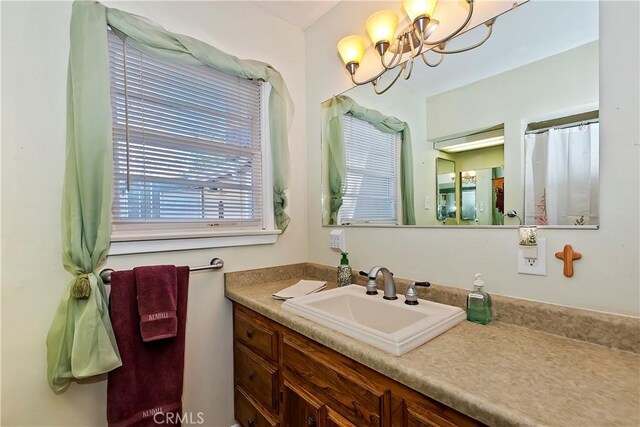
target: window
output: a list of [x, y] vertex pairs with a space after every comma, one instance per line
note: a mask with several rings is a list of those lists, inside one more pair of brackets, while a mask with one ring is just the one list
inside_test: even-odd
[[347, 173], [343, 185], [343, 204], [339, 213], [341, 224], [354, 223], [398, 223], [399, 213], [398, 195], [399, 191], [399, 177], [398, 179], [400, 134], [385, 133], [377, 129], [371, 124], [347, 114], [344, 118], [344, 139]]
[[113, 233], [132, 231], [150, 233], [191, 230], [192, 236], [210, 235], [213, 230], [252, 230], [273, 229], [271, 192], [262, 190], [270, 187], [268, 169], [268, 144], [262, 144], [266, 121], [263, 115], [264, 88], [261, 82], [247, 80], [226, 74], [204, 65], [186, 65], [163, 61], [147, 55], [124, 43], [109, 30], [109, 46], [113, 123], [114, 182], [113, 187]]

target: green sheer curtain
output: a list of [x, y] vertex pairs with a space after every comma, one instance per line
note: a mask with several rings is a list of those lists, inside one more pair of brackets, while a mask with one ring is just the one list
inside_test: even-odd
[[47, 336], [47, 376], [50, 387], [57, 392], [64, 391], [72, 380], [103, 374], [122, 365], [110, 321], [104, 284], [96, 272], [106, 260], [110, 241], [112, 190], [112, 137], [107, 32], [108, 25], [121, 37], [138, 49], [166, 60], [197, 64], [203, 63], [238, 77], [269, 82], [272, 88], [268, 101], [270, 137], [273, 168], [274, 213], [277, 227], [284, 232], [290, 220], [286, 212], [289, 177], [288, 131], [293, 114], [293, 105], [288, 90], [280, 73], [268, 64], [237, 58], [190, 37], [171, 33], [144, 18], [106, 7], [96, 2], [75, 1], [72, 7], [68, 72], [66, 165], [62, 205], [62, 226], [63, 266], [74, 276], [65, 289]]
[[343, 95], [332, 97], [325, 122], [325, 128], [323, 133], [328, 150], [328, 163], [329, 209], [329, 224], [337, 224], [339, 210], [343, 202], [342, 185], [346, 172], [346, 161], [344, 145], [343, 116], [348, 113], [359, 119], [370, 123], [377, 129], [386, 133], [394, 133], [401, 132], [401, 158], [400, 171], [401, 199], [403, 215], [402, 224], [407, 225], [415, 225], [413, 169], [413, 162], [411, 136], [409, 125], [394, 117], [384, 115], [377, 111], [368, 109], [358, 104], [350, 97]]

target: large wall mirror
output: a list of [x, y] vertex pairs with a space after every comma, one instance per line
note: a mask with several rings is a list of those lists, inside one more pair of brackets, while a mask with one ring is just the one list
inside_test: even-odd
[[[322, 139], [323, 225], [346, 225], [464, 227], [516, 226], [520, 224], [568, 228], [597, 228], [599, 205], [599, 96], [598, 3], [589, 1], [543, 2], [530, 1], [496, 18], [493, 35], [483, 47], [457, 55], [448, 55], [439, 67], [429, 68], [417, 62], [410, 79], [398, 82], [386, 93], [376, 96], [370, 86], [355, 87], [322, 103], [323, 134]], [[460, 36], [472, 41], [477, 36], [473, 30]]]

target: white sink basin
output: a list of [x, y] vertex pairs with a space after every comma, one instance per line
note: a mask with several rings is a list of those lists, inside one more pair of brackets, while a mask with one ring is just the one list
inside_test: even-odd
[[466, 319], [466, 313], [460, 308], [419, 299], [419, 304], [411, 306], [404, 303], [404, 297], [400, 295], [397, 300], [384, 300], [381, 291], [377, 296], [366, 295], [364, 286], [351, 285], [295, 298], [284, 301], [282, 308], [387, 352], [399, 356], [423, 344], [441, 334]]

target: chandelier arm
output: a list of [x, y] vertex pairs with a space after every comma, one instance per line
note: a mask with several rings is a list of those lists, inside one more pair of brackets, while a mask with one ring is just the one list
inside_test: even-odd
[[398, 56], [398, 52], [394, 52], [394, 53], [390, 60], [388, 64], [385, 64], [384, 57], [384, 55], [381, 56], [381, 65], [387, 70], [389, 70], [395, 67], [395, 65], [393, 65], [394, 62]]
[[444, 58], [444, 54], [443, 53], [439, 53], [439, 57], [437, 61], [432, 63], [433, 62], [429, 62], [427, 58], [427, 52], [425, 52], [421, 54], [421, 56], [425, 64], [430, 67], [436, 67], [442, 62]]
[[374, 80], [376, 81], [372, 81], [373, 86], [374, 88], [374, 92], [378, 95], [380, 95], [384, 93], [392, 87], [398, 79], [402, 73], [405, 67], [404, 63], [398, 71], [397, 75], [395, 77], [391, 83], [384, 89], [380, 91], [378, 91], [377, 79]]
[[439, 40], [433, 42], [429, 42], [423, 39], [423, 44], [429, 46], [436, 46], [446, 42], [458, 35], [467, 25], [472, 17], [474, 9], [474, 0], [467, 0], [469, 7], [468, 15], [462, 25], [455, 30], [454, 32]]
[[406, 65], [402, 67], [402, 72], [403, 78], [404, 80], [408, 80], [411, 76], [413, 67], [413, 59], [415, 58], [411, 58], [408, 62], [408, 70], [407, 72], [407, 67]]
[[392, 57], [388, 64], [384, 64], [384, 56], [380, 56], [380, 61], [385, 69], [386, 70], [391, 70], [398, 66], [402, 57], [402, 55], [399, 55], [399, 51], [395, 52], [394, 52]]
[[357, 86], [365, 85], [371, 83], [375, 85], [375, 81], [376, 81], [389, 70], [385, 68], [376, 75], [368, 79], [361, 81], [356, 81], [354, 75], [355, 74], [351, 74], [351, 78], [352, 82], [353, 83]]
[[[420, 35], [415, 29], [407, 33], [406, 33], [409, 40], [411, 52], [412, 59], [416, 57], [422, 53], [422, 48], [423, 50], [424, 44], [422, 43], [421, 42], [416, 52], [416, 47], [414, 44], [413, 32], [417, 32], [416, 33], [419, 37]], [[418, 37], [417, 39], [419, 40], [422, 38]]]
[[387, 70], [391, 70], [401, 64], [402, 58], [402, 53], [404, 49], [405, 43], [404, 37], [400, 35], [399, 40], [399, 44], [398, 48], [392, 57], [388, 64], [384, 64], [383, 58], [381, 58], [383, 67]]
[[452, 50], [448, 50], [436, 48], [431, 49], [433, 52], [438, 53], [442, 55], [447, 54], [455, 54], [465, 52], [476, 48], [482, 45], [491, 37], [493, 28], [493, 21], [485, 24], [487, 27], [487, 32], [482, 40], [470, 46], [463, 48]]

